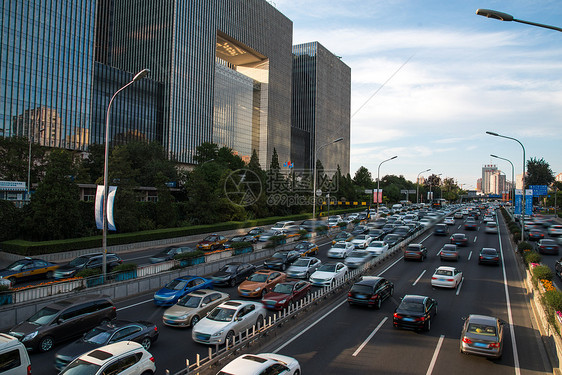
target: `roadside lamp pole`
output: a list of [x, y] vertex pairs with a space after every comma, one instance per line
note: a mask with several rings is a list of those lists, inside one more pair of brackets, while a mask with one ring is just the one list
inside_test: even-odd
[[494, 132], [486, 131], [486, 135], [487, 134], [494, 136], [508, 139], [516, 141], [521, 146], [523, 151], [522, 180], [522, 210], [520, 218], [521, 224], [521, 241], [524, 241], [524, 233], [525, 229], [524, 227], [525, 205], [525, 161], [526, 163], [525, 149], [522, 143], [518, 139], [511, 137], [499, 134]]
[[505, 13], [493, 10], [487, 9], [477, 9], [475, 14], [490, 18], [495, 19], [503, 21], [511, 21], [549, 29], [557, 31], [562, 32], [562, 28], [557, 27], [538, 23], [528, 21], [516, 19], [512, 15]]
[[103, 253], [102, 270], [104, 283], [106, 279], [107, 263], [107, 242], [108, 220], [107, 214], [108, 186], [108, 164], [109, 142], [109, 133], [110, 111], [113, 101], [118, 94], [137, 81], [138, 81], [145, 77], [151, 71], [148, 69], [143, 69], [135, 75], [131, 81], [114, 93], [109, 102], [106, 115], [105, 134], [105, 143], [104, 166], [104, 184], [103, 207], [103, 230], [102, 241]]
[[390, 158], [382, 161], [379, 165], [378, 167], [377, 182], [377, 216], [379, 213], [379, 204], [382, 199], [382, 193], [379, 200], [380, 182], [380, 168], [382, 164], [386, 162], [397, 158], [397, 156], [394, 156]]
[[428, 169], [420, 172], [419, 172], [417, 176], [416, 183], [417, 187], [416, 196], [416, 203], [419, 204], [419, 176], [423, 173], [427, 172], [431, 170], [431, 168]]
[[330, 145], [341, 141], [345, 138], [341, 137], [340, 137], [336, 139], [324, 144], [319, 147], [315, 147], [314, 150], [313, 172], [313, 219], [317, 218], [316, 217], [316, 170], [317, 156], [317, 152], [324, 148], [325, 147]]
[[512, 172], [512, 180], [511, 178], [512, 184], [512, 189], [511, 187], [510, 192], [513, 208], [514, 206], [515, 187], [514, 174], [514, 167], [513, 163], [509, 160], [505, 158], [492, 154], [490, 154], [490, 156], [499, 159], [504, 160], [510, 163], [511, 164]]

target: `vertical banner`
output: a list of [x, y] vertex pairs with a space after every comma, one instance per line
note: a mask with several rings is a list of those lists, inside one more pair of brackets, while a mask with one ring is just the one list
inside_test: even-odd
[[431, 191], [432, 192], [427, 192], [427, 199], [428, 201], [432, 201], [433, 199], [433, 192]]
[[525, 189], [525, 215], [532, 215], [533, 201], [533, 190], [531, 189]]
[[522, 212], [522, 189], [515, 189], [515, 203], [514, 214], [520, 215]]
[[[95, 216], [96, 228], [103, 230], [103, 212], [104, 190], [104, 186], [98, 185], [97, 187], [95, 205]], [[107, 207], [108, 230], [116, 231], [113, 215], [114, 200], [117, 187], [115, 186], [109, 186]]]
[[382, 203], [382, 189], [373, 189], [373, 203]]

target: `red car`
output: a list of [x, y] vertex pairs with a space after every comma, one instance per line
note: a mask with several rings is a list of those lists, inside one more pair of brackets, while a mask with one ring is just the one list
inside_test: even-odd
[[300, 281], [291, 281], [279, 283], [275, 286], [273, 290], [265, 295], [261, 301], [265, 308], [276, 310], [282, 310], [304, 297], [310, 292], [311, 284], [306, 281], [298, 280]]
[[450, 238], [450, 242], [451, 244], [455, 244], [458, 246], [468, 246], [468, 237], [463, 233], [454, 233]]

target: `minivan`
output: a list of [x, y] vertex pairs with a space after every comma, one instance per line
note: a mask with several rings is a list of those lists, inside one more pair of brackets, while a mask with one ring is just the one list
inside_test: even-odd
[[16, 338], [7, 334], [0, 333], [0, 374], [5, 375], [31, 375], [31, 363], [25, 346]]
[[107, 296], [93, 295], [85, 295], [77, 297], [72, 297], [52, 303], [39, 310], [26, 320], [18, 324], [10, 330], [9, 334], [15, 337], [23, 343], [27, 349], [45, 352], [51, 350], [56, 343], [75, 338], [90, 330], [100, 324], [109, 322], [116, 317], [116, 308]]

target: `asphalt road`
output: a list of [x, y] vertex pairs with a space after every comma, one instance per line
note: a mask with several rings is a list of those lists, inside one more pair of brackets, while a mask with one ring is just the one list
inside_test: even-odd
[[[343, 295], [331, 306], [332, 312], [327, 315], [328, 308], [298, 322], [304, 326], [287, 327], [287, 334], [277, 336], [277, 341], [262, 351], [274, 351], [295, 357], [300, 361], [304, 374], [355, 374], [359, 373], [408, 374], [515, 373], [533, 374], [551, 372], [539, 347], [539, 339], [531, 324], [515, 259], [508, 241], [505, 227], [502, 222], [500, 235], [485, 234], [481, 231], [469, 232], [470, 245], [462, 250], [461, 261], [448, 263], [464, 271], [465, 279], [457, 290], [433, 289], [430, 284], [430, 276], [441, 263], [436, 254], [448, 238], [425, 235], [420, 238], [428, 248], [430, 256], [422, 263], [402, 261], [399, 255], [378, 267], [374, 274], [381, 274], [395, 283], [394, 299], [385, 301], [381, 310], [347, 306]], [[185, 359], [193, 361], [198, 353], [205, 358], [209, 347], [192, 342], [190, 329], [178, 329], [165, 326], [160, 322], [165, 308], [155, 306], [152, 301], [152, 293], [148, 292], [117, 303], [119, 319], [152, 321], [158, 324], [160, 337], [150, 350], [156, 359], [158, 374], [164, 374], [167, 368], [173, 373], [185, 367]], [[494, 315], [507, 321], [512, 319], [518, 355], [514, 355], [511, 335], [508, 328], [503, 358], [497, 361], [471, 356], [460, 355], [458, 349], [462, 318], [471, 313]], [[429, 333], [396, 330], [392, 326], [392, 314], [399, 300], [405, 294], [423, 294], [436, 298], [439, 304], [438, 313]], [[503, 267], [477, 266], [477, 251], [482, 247], [500, 247], [500, 238], [508, 286], [511, 314], [510, 318], [504, 281]], [[34, 373], [54, 374], [54, 356], [61, 344], [51, 352], [31, 354]], [[320, 246], [320, 258], [324, 263], [329, 245]], [[221, 288], [234, 298], [238, 298], [235, 288]], [[456, 228], [463, 221], [458, 220], [453, 232], [465, 230]]]

